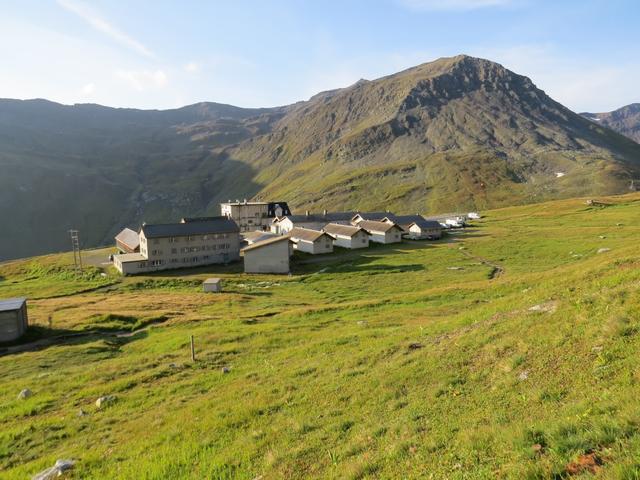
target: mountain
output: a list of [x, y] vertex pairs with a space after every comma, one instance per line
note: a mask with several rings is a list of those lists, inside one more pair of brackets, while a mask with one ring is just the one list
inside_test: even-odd
[[320, 93], [308, 100], [277, 108], [247, 109], [206, 102], [173, 110], [147, 111], [87, 105], [67, 106], [41, 100], [0, 100], [0, 217], [4, 226], [0, 241], [0, 260], [68, 248], [67, 229], [79, 228], [84, 246], [105, 244], [123, 226], [219, 212], [218, 201], [246, 197], [285, 200], [298, 209], [392, 209], [400, 213], [486, 208], [581, 195], [626, 192], [640, 176], [640, 145], [567, 109], [539, 90], [531, 81], [491, 61], [463, 56], [439, 59], [374, 81], [361, 80], [349, 87]]
[[0, 260], [66, 249], [69, 244], [67, 229], [79, 228], [84, 247], [105, 244], [124, 225], [134, 226], [143, 220], [160, 221], [178, 218], [186, 213], [219, 212], [218, 202], [230, 195], [250, 196], [260, 189], [251, 181], [255, 175], [250, 166], [230, 160], [221, 161], [211, 150], [216, 147], [236, 143], [269, 130], [270, 122], [282, 115], [283, 109], [247, 109], [211, 103], [203, 103], [167, 111], [144, 111], [132, 109], [117, 109], [93, 105], [66, 106], [43, 100], [0, 100], [0, 215], [4, 231], [0, 238]]
[[618, 132], [639, 143], [640, 143], [640, 103], [635, 103], [620, 108], [612, 112], [600, 113], [582, 113], [582, 115], [589, 119]]

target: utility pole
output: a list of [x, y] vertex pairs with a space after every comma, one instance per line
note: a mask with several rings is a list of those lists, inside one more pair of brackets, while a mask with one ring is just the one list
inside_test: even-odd
[[74, 265], [76, 272], [82, 274], [83, 272], [83, 268], [81, 254], [79, 236], [79, 231], [73, 229], [69, 230], [74, 258]]

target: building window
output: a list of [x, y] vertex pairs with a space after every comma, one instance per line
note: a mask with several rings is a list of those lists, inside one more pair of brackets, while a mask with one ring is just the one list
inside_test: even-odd
[[177, 258], [173, 258], [169, 261], [172, 263], [177, 263], [178, 261], [178, 259]]
[[169, 239], [169, 243], [175, 243], [177, 242], [177, 238], [175, 237], [170, 237]]
[[195, 263], [198, 262], [198, 258], [199, 257], [195, 256], [191, 258], [191, 262]]
[[160, 243], [159, 239], [154, 239], [153, 241], [154, 245], [158, 245]]
[[172, 254], [177, 254], [177, 248], [172, 248], [171, 251]]
[[209, 239], [209, 235], [203, 235], [202, 238], [203, 240], [207, 240]]

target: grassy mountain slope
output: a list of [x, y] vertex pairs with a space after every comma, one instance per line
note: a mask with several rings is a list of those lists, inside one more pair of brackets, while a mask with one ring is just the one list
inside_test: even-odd
[[582, 115], [602, 125], [612, 129], [626, 136], [639, 143], [640, 143], [640, 103], [635, 103], [620, 108], [612, 112], [598, 113], [582, 113]]
[[424, 64], [377, 80], [359, 82], [348, 88], [319, 93], [308, 101], [274, 109], [243, 109], [227, 105], [204, 103], [168, 111], [145, 111], [86, 105], [64, 106], [40, 100], [28, 101], [0, 100], [0, 214], [6, 234], [0, 237], [0, 260], [68, 248], [67, 229], [78, 228], [86, 246], [106, 244], [120, 228], [146, 222], [175, 220], [181, 216], [217, 213], [221, 199], [251, 197], [286, 200], [296, 209], [391, 209], [403, 213], [480, 209], [589, 194], [625, 193], [640, 176], [640, 146], [620, 135], [571, 112], [547, 96], [529, 80], [487, 60], [460, 56]]
[[465, 56], [437, 60], [372, 82], [362, 81], [351, 87], [322, 94], [296, 106], [275, 125], [271, 133], [249, 139], [230, 151], [230, 157], [257, 165], [259, 172], [258, 183], [268, 185], [259, 196], [286, 198], [296, 205], [307, 207], [385, 207], [406, 211], [450, 210], [457, 208], [482, 208], [591, 193], [621, 192], [628, 189], [640, 170], [640, 147], [619, 135], [593, 124], [549, 98], [528, 79], [489, 61]]
[[280, 114], [278, 109], [269, 110], [245, 109], [219, 104], [199, 104], [168, 111], [146, 111], [108, 108], [96, 105], [65, 106], [41, 100], [26, 101], [0, 100], [0, 216], [3, 220], [3, 233], [0, 237], [0, 259], [10, 258], [66, 249], [69, 243], [66, 232], [70, 228], [79, 228], [85, 245], [104, 245], [122, 226], [139, 224], [142, 220], [151, 221], [174, 219], [186, 214], [219, 213], [218, 202], [232, 195], [253, 195], [258, 188], [252, 181], [255, 173], [250, 166], [221, 158], [212, 151], [217, 147], [237, 142], [262, 132], [272, 120]]
[[[640, 262], [637, 241], [640, 230], [640, 194], [605, 199], [611, 207], [587, 207], [583, 198], [491, 211], [471, 229], [438, 242], [412, 242], [320, 257], [296, 256], [293, 276], [246, 276], [237, 265], [141, 277], [102, 277], [92, 268], [82, 280], [72, 276], [68, 254], [0, 264], [0, 298], [24, 292], [31, 297], [30, 315], [40, 337], [85, 333], [30, 351], [0, 356], [0, 466], [4, 478], [27, 478], [62, 458], [75, 458], [77, 478], [265, 478], [562, 478], [582, 474], [577, 478], [637, 478], [640, 474], [640, 424], [638, 355], [640, 351]], [[226, 291], [218, 296], [201, 293], [201, 280], [212, 275], [223, 277]], [[113, 393], [118, 401], [105, 409], [94, 407], [96, 397]], [[189, 335], [196, 338], [197, 363], [189, 362]], [[22, 402], [15, 398], [22, 388], [31, 388], [34, 396]], [[119, 337], [104, 335], [117, 331], [135, 333]]]

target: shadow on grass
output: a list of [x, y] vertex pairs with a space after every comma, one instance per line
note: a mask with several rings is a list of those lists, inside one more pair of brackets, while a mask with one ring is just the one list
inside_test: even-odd
[[56, 345], [75, 345], [92, 342], [98, 339], [103, 339], [109, 348], [116, 349], [133, 341], [146, 338], [149, 334], [143, 329], [153, 324], [163, 323], [168, 318], [163, 316], [139, 319], [124, 316], [108, 314], [103, 316], [97, 321], [80, 330], [53, 328], [37, 325], [29, 326], [26, 333], [19, 339], [12, 342], [0, 343], [0, 356], [8, 355], [27, 351], [40, 350]]

